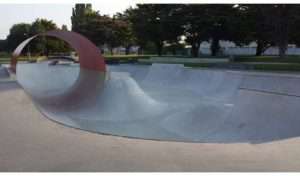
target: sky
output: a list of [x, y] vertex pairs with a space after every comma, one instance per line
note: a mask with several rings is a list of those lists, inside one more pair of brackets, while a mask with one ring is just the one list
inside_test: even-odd
[[[40, 18], [45, 18], [52, 21], [56, 23], [59, 28], [64, 24], [68, 26], [68, 29], [71, 29], [71, 20], [70, 18], [72, 14], [72, 9], [75, 5], [74, 3], [66, 4], [58, 3], [60, 4], [48, 4], [42, 3], [44, 4], [0, 4], [0, 39], [5, 39], [9, 32], [9, 30], [13, 24], [24, 22], [27, 23], [32, 23], [35, 19]], [[134, 2], [120, 0], [118, 2], [111, 0], [110, 2], [106, 2], [92, 3], [92, 8], [97, 11], [101, 14], [113, 15], [117, 12], [122, 12], [126, 9], [131, 6], [135, 6]]]

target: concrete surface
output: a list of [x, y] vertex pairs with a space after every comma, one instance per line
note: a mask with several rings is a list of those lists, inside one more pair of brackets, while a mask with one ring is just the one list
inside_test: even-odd
[[4, 79], [9, 77], [10, 76], [8, 70], [4, 67], [0, 65], [0, 79]]
[[18, 85], [12, 82], [6, 83], [0, 82], [0, 171], [114, 171], [300, 171], [300, 138], [293, 138], [270, 143], [256, 144], [239, 143], [229, 144], [197, 143], [168, 142], [132, 139], [110, 136], [96, 134], [75, 129], [64, 126], [47, 119], [37, 110], [30, 99]]
[[299, 116], [300, 94], [300, 75], [269, 74], [213, 70], [205, 70], [186, 68], [181, 65], [155, 64], [151, 66], [125, 65], [111, 66], [106, 80], [103, 85], [104, 78], [99, 73], [78, 68], [74, 65], [63, 65], [49, 66], [46, 62], [34, 64], [19, 64], [17, 70], [18, 81], [22, 86], [32, 97], [36, 105], [42, 113], [51, 119], [69, 126], [95, 132], [114, 135], [148, 139], [194, 142], [235, 143], [243, 142], [252, 143], [262, 143], [296, 137], [300, 136], [300, 120]]

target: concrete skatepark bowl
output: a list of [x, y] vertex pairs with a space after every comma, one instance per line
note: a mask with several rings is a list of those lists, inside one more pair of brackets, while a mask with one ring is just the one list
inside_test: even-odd
[[26, 44], [36, 36], [25, 41], [15, 50], [12, 61], [12, 70], [16, 71], [18, 82], [30, 96], [38, 109], [48, 118], [68, 126], [99, 133], [146, 139], [192, 142], [231, 143], [239, 142], [260, 143], [300, 136], [300, 120], [299, 116], [300, 94], [300, 77], [296, 75], [213, 70], [209, 70], [186, 68], [181, 65], [155, 64], [150, 66], [136, 65], [118, 65], [105, 67], [104, 61], [98, 49], [90, 42], [78, 34], [71, 32], [51, 31], [44, 34], [62, 39], [69, 43], [77, 52], [79, 56], [79, 64], [59, 65], [50, 65], [47, 61], [39, 63], [17, 64], [16, 59]]

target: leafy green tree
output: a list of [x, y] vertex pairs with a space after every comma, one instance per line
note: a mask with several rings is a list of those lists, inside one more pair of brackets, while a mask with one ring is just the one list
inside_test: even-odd
[[[31, 43], [30, 46], [31, 51], [37, 53], [44, 54], [48, 55], [50, 52], [57, 51], [59, 48], [59, 40], [55, 38], [42, 36], [42, 37], [35, 38]], [[58, 29], [56, 25], [53, 21], [45, 19], [36, 19], [32, 24], [29, 32], [30, 36], [37, 35], [35, 34], [43, 33], [47, 31], [54, 30]]]
[[185, 30], [186, 42], [190, 44], [192, 48], [191, 52], [194, 57], [197, 57], [198, 55], [200, 44], [204, 41], [211, 41], [211, 52], [213, 56], [217, 55], [220, 49], [219, 42], [221, 40], [228, 40], [239, 41], [241, 36], [241, 35], [236, 28], [236, 24], [237, 24], [239, 20], [238, 15], [238, 10], [234, 8], [234, 4], [218, 5], [214, 5], [208, 4], [202, 5], [188, 4], [183, 6], [181, 12], [183, 17], [184, 15], [183, 21], [185, 21]]
[[129, 15], [130, 13], [130, 20], [132, 24], [132, 28], [136, 37], [138, 40], [138, 42], [141, 46], [146, 44], [149, 40], [155, 44], [158, 55], [161, 55], [164, 44], [164, 42], [171, 41], [177, 41], [179, 36], [182, 34], [181, 25], [177, 25], [175, 16], [172, 9], [176, 9], [179, 5], [155, 4], [138, 4], [137, 7], [138, 8], [130, 9]]
[[63, 24], [61, 28], [61, 30], [68, 31], [68, 29], [67, 25]]
[[245, 44], [249, 44], [250, 42], [255, 41], [257, 45], [256, 50], [256, 56], [260, 56], [268, 48], [274, 44], [272, 41], [272, 27], [269, 23], [268, 25], [267, 17], [263, 11], [264, 11], [264, 6], [266, 6], [267, 5], [246, 4], [241, 4], [243, 5], [238, 5], [237, 9], [239, 9], [239, 16], [242, 22], [238, 25], [244, 33], [243, 37], [243, 41]]
[[270, 4], [272, 5], [267, 5], [261, 6], [263, 13], [266, 18], [266, 24], [270, 26], [271, 26], [269, 31], [271, 31], [271, 41], [278, 46], [279, 50], [279, 54], [280, 58], [284, 58], [286, 54], [287, 47], [289, 42], [293, 43], [297, 43], [299, 34], [298, 30], [300, 19], [300, 6], [297, 4]]
[[107, 45], [110, 50], [110, 51], [113, 56], [113, 49], [122, 45], [121, 36], [121, 30], [122, 24], [120, 24], [120, 21], [111, 19], [108, 19], [106, 26], [103, 30], [104, 32], [103, 31], [104, 36], [103, 36], [105, 44]]
[[92, 7], [88, 4], [77, 4], [73, 10], [73, 14], [71, 18], [72, 22], [72, 30], [82, 34], [88, 38], [100, 47], [106, 46], [110, 49], [112, 54], [113, 48], [123, 46], [126, 48], [126, 54], [128, 54], [130, 47], [134, 44], [135, 40], [133, 34], [130, 22], [126, 15], [120, 14], [122, 13], [117, 14], [112, 18], [106, 15], [102, 15], [97, 12], [92, 10]]
[[[31, 24], [21, 23], [13, 25], [11, 28], [8, 36], [4, 43], [5, 43], [5, 48], [3, 49], [10, 51], [14, 50], [21, 42], [28, 38], [37, 34], [52, 30], [54, 30], [58, 29], [58, 28], [55, 23], [49, 20], [45, 19], [37, 19]], [[52, 52], [66, 52], [70, 51], [70, 48], [68, 44], [61, 40], [53, 37], [38, 37], [33, 40], [33, 41], [29, 43], [23, 51], [24, 53], [26, 52], [30, 52], [36, 54], [48, 54]], [[62, 29], [63, 30], [67, 30], [67, 26], [63, 24]]]
[[72, 31], [78, 32], [79, 33], [83, 35], [99, 46], [104, 44], [106, 40], [107, 36], [109, 32], [109, 28], [111, 21], [110, 17], [109, 17], [105, 15], [100, 15], [98, 11], [94, 11], [92, 8], [91, 4], [76, 4], [71, 17], [72, 25]]
[[277, 45], [279, 49], [279, 56], [284, 59], [287, 48], [289, 42], [298, 43], [298, 30], [300, 19], [299, 5], [276, 4], [260, 5], [251, 5], [241, 5], [244, 10], [246, 19], [243, 23], [249, 28], [248, 35], [253, 41], [256, 41], [257, 45], [256, 55], [261, 55], [268, 47]]
[[162, 20], [163, 28], [165, 28], [165, 34], [164, 32], [165, 40], [165, 44], [169, 46], [169, 48], [172, 48], [172, 52], [175, 56], [176, 53], [175, 48], [179, 48], [183, 45], [179, 43], [182, 39], [182, 37], [184, 33], [184, 26], [186, 23], [181, 13], [180, 12], [182, 9], [182, 5], [178, 4], [171, 4], [173, 5], [166, 6], [163, 8], [162, 9], [163, 13], [162, 14], [163, 18], [161, 18]]
[[138, 45], [139, 47], [138, 54], [143, 54], [144, 52], [144, 50], [147, 45], [149, 41], [148, 38], [146, 38], [142, 37], [146, 34], [143, 31], [142, 24], [141, 26], [138, 22], [142, 19], [139, 18], [138, 13], [136, 9], [131, 7], [127, 9], [126, 9], [122, 15], [121, 19], [122, 18], [127, 20], [124, 21], [129, 21], [130, 23], [130, 27], [132, 34], [134, 37], [134, 43]]
[[273, 36], [277, 46], [278, 46], [279, 50], [279, 54], [280, 58], [281, 58], [285, 57], [285, 53], [287, 49], [288, 43], [288, 36], [290, 24], [290, 18], [292, 14], [293, 8], [289, 5], [281, 4], [283, 5], [275, 5], [265, 6], [264, 10], [265, 14], [267, 12], [269, 12], [273, 14], [268, 16], [269, 17], [268, 19], [274, 30]]
[[95, 14], [95, 13], [92, 9], [92, 5], [90, 4], [75, 4], [75, 6], [72, 10], [71, 22], [72, 24], [72, 31], [79, 32], [79, 33], [83, 32], [81, 30], [82, 25], [85, 25], [87, 18], [89, 18], [89, 16]]
[[30, 36], [29, 32], [31, 27], [31, 25], [26, 23], [20, 23], [18, 24], [14, 24], [10, 29], [8, 37], [7, 35], [6, 44], [7, 42], [6, 48], [9, 50], [7, 51], [12, 51], [23, 41]]
[[117, 13], [114, 17], [114, 22], [116, 25], [119, 32], [118, 33], [119, 38], [121, 45], [125, 47], [125, 54], [128, 55], [131, 47], [136, 43], [136, 38], [134, 35], [133, 29], [132, 28], [132, 24], [129, 17], [128, 11], [126, 11], [122, 14], [123, 13]]
[[294, 44], [296, 44], [299, 48], [300, 44], [300, 30], [299, 32], [300, 26], [300, 5], [296, 4], [298, 5], [294, 5], [294, 10], [293, 14], [292, 19], [290, 22], [289, 37], [289, 43]]
[[101, 46], [105, 44], [108, 40], [112, 40], [111, 38], [114, 33], [112, 29], [112, 23], [113, 23], [112, 19], [108, 16], [104, 15], [100, 15], [98, 11], [97, 12], [92, 10], [92, 8], [91, 4], [76, 4], [74, 9], [73, 7], [73, 13], [71, 18], [72, 24], [72, 30], [81, 34], [88, 38], [96, 44], [96, 45]]
[[210, 35], [211, 43], [211, 50], [212, 56], [216, 56], [218, 53], [220, 48], [219, 43], [220, 39], [221, 40], [239, 41], [239, 36], [238, 38], [237, 32], [241, 29], [237, 29], [235, 24], [238, 20], [238, 16], [237, 15], [238, 10], [231, 4], [228, 4], [224, 5], [206, 5], [205, 7], [207, 18], [207, 24], [208, 22], [207, 30], [209, 37]]
[[0, 40], [0, 52], [5, 51], [6, 51], [7, 47], [7, 41], [5, 40]]
[[209, 25], [206, 19], [207, 17], [205, 14], [205, 9], [203, 5], [199, 5], [187, 4], [186, 6], [185, 4], [181, 10], [182, 16], [184, 17], [183, 21], [185, 21], [184, 29], [184, 34], [186, 38], [186, 42], [191, 45], [191, 53], [193, 57], [198, 57], [198, 56], [200, 45], [203, 41], [209, 40], [210, 35], [209, 37], [207, 30], [206, 32], [206, 27]]
[[[66, 53], [71, 51], [73, 49], [69, 46], [70, 45], [62, 40], [58, 40], [57, 43], [57, 45], [55, 49], [57, 49], [54, 51], [59, 52], [61, 52]], [[68, 29], [67, 25], [62, 24], [64, 25], [61, 26], [61, 30], [68, 31]]]

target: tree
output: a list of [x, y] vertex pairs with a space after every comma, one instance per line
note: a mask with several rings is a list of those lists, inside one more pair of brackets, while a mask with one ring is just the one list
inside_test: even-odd
[[99, 46], [104, 45], [107, 38], [109, 34], [109, 26], [111, 26], [111, 20], [109, 16], [104, 15], [100, 15], [98, 11], [96, 11], [92, 10], [92, 8], [91, 4], [76, 4], [71, 17], [72, 25], [72, 31], [78, 32], [79, 33], [83, 35]]
[[181, 13], [182, 7], [182, 5], [177, 4], [175, 5], [168, 6], [164, 8], [163, 9], [163, 13], [161, 13], [165, 16], [162, 19], [163, 26], [166, 30], [164, 34], [165, 38], [165, 44], [169, 46], [169, 48], [172, 48], [172, 52], [175, 56], [176, 53], [175, 48], [179, 48], [183, 45], [178, 42], [182, 41], [182, 37], [184, 33], [184, 26], [185, 22], [183, 17]]
[[200, 5], [196, 5], [189, 4], [182, 6], [181, 12], [184, 19], [181, 20], [185, 21], [184, 29], [185, 27], [184, 34], [186, 38], [186, 42], [191, 45], [191, 53], [193, 57], [198, 57], [200, 45], [202, 42], [209, 39], [208, 33], [205, 30], [205, 26], [207, 26], [208, 25], [206, 19], [204, 6]]
[[116, 39], [117, 38], [113, 19], [106, 15], [100, 15], [98, 11], [97, 12], [92, 10], [92, 6], [89, 4], [76, 4], [74, 9], [73, 7], [73, 13], [71, 18], [72, 24], [72, 31], [78, 32], [79, 33], [87, 37], [88, 38], [97, 45], [100, 46], [105, 45], [103, 44], [108, 44], [111, 48], [117, 46]]
[[29, 32], [31, 27], [31, 25], [26, 23], [21, 23], [17, 24], [14, 24], [10, 29], [8, 37], [7, 35], [6, 44], [7, 42], [6, 48], [10, 51], [14, 50], [20, 43], [30, 36]]
[[268, 47], [277, 45], [279, 49], [279, 55], [282, 59], [284, 57], [289, 41], [296, 42], [296, 38], [297, 32], [290, 32], [290, 30], [297, 29], [294, 27], [298, 24], [296, 22], [299, 17], [299, 5], [291, 5], [279, 4], [281, 5], [274, 4], [264, 5], [242, 4], [244, 5], [239, 5], [241, 10], [244, 13], [240, 16], [245, 16], [245, 20], [243, 20], [243, 25], [248, 27], [244, 29], [248, 32], [248, 39], [257, 42], [256, 56], [261, 55]]
[[273, 4], [269, 5], [246, 5], [246, 14], [247, 20], [245, 20], [251, 30], [250, 29], [249, 35], [257, 44], [257, 48], [256, 55], [260, 55], [270, 46], [278, 45], [279, 51], [279, 56], [284, 59], [286, 51], [289, 41], [296, 42], [296, 36], [298, 32], [295, 31], [297, 23], [297, 20], [299, 20], [299, 5]]
[[[59, 40], [55, 38], [42, 36], [34, 39], [33, 40], [30, 45], [31, 52], [32, 51], [36, 53], [43, 53], [47, 55], [51, 52], [53, 51], [57, 51], [59, 48]], [[30, 36], [37, 35], [35, 34], [43, 33], [47, 31], [54, 30], [58, 29], [56, 25], [53, 21], [45, 19], [36, 19], [32, 24], [29, 32]]]
[[134, 8], [130, 7], [131, 8], [126, 9], [122, 15], [124, 15], [120, 18], [124, 18], [127, 19], [125, 20], [130, 22], [130, 27], [132, 34], [134, 37], [134, 42], [139, 46], [138, 53], [139, 54], [143, 54], [143, 51], [149, 41], [148, 38], [144, 38], [145, 33], [143, 32], [142, 25], [139, 24], [140, 19], [141, 20], [138, 15], [138, 11]]
[[295, 45], [300, 46], [300, 30], [299, 32], [300, 26], [300, 5], [296, 4], [292, 7], [294, 8], [292, 17], [291, 17], [292, 19], [290, 20], [289, 35], [288, 33], [289, 37], [289, 43], [293, 44], [297, 44]]
[[91, 15], [96, 13], [92, 10], [92, 5], [90, 4], [75, 4], [75, 8], [72, 9], [71, 24], [72, 22], [72, 31], [78, 32], [81, 33], [81, 26], [86, 23], [86, 21], [90, 14]]
[[134, 33], [132, 29], [132, 24], [127, 10], [123, 14], [121, 13], [117, 13], [114, 17], [115, 23], [118, 29], [118, 34], [120, 42], [125, 48], [125, 54], [128, 55], [130, 51], [131, 46], [132, 46], [136, 43], [136, 39], [134, 35]]
[[105, 43], [108, 47], [109, 48], [112, 55], [113, 55], [113, 48], [115, 48], [121, 45], [122, 45], [121, 27], [122, 27], [121, 21], [113, 19], [108, 19], [107, 21], [106, 28], [104, 30], [103, 34], [104, 34], [103, 38], [105, 39]]
[[234, 5], [230, 4], [225, 4], [227, 5], [207, 5], [205, 6], [207, 25], [208, 23], [207, 29], [206, 29], [211, 40], [211, 55], [215, 57], [218, 53], [220, 49], [219, 42], [221, 40], [227, 40], [235, 42], [238, 44], [241, 42], [242, 33], [239, 32], [242, 30], [236, 27], [239, 25], [240, 20], [238, 12], [240, 12], [236, 9]]
[[263, 5], [244, 4], [237, 7], [239, 10], [241, 22], [239, 25], [241, 29], [245, 34], [243, 38], [245, 43], [247, 44], [253, 41], [255, 41], [257, 45], [256, 50], [256, 56], [260, 56], [268, 48], [274, 44], [272, 41], [272, 26], [268, 23], [266, 14], [264, 12], [264, 5]]
[[5, 40], [0, 40], [0, 52], [5, 51], [6, 51], [7, 47], [7, 41]]
[[149, 41], [154, 43], [156, 47], [157, 54], [161, 56], [164, 43], [168, 41], [177, 41], [179, 36], [182, 34], [181, 26], [177, 25], [175, 16], [174, 9], [178, 8], [178, 5], [154, 4], [137, 4], [137, 8], [131, 9], [129, 13], [133, 31], [137, 39], [137, 43], [142, 47]]
[[203, 41], [211, 41], [211, 52], [214, 57], [218, 53], [220, 48], [219, 43], [220, 40], [239, 40], [240, 37], [233, 35], [237, 33], [236, 27], [237, 19], [238, 21], [237, 14], [238, 10], [232, 5], [199, 5], [189, 4], [183, 6], [182, 11], [182, 16], [184, 16], [185, 26], [185, 34], [187, 43], [191, 44], [192, 48], [192, 55], [197, 58], [200, 46]]
[[[60, 40], [58, 41], [57, 42], [57, 46], [55, 51], [60, 52], [66, 53], [71, 51], [72, 50], [68, 43], [64, 42], [66, 41]], [[68, 31], [68, 29], [67, 25], [63, 24], [61, 27], [61, 30]]]
[[61, 30], [68, 31], [68, 29], [67, 25], [63, 24], [61, 28]]
[[257, 7], [261, 10], [261, 12], [265, 19], [264, 24], [265, 26], [269, 26], [270, 27], [267, 31], [271, 32], [270, 39], [270, 41], [278, 46], [279, 50], [279, 54], [281, 58], [283, 58], [285, 54], [286, 48], [287, 50], [288, 40], [288, 34], [289, 22], [288, 15], [289, 17], [288, 11], [288, 7], [284, 5], [277, 5], [271, 4], [273, 5], [261, 5]]
[[[56, 25], [53, 21], [45, 19], [37, 19], [31, 24], [21, 23], [13, 25], [11, 28], [6, 40], [6, 45], [5, 50], [6, 48], [9, 52], [10, 51], [14, 50], [20, 43], [28, 38], [37, 34], [52, 30], [58, 29]], [[37, 37], [26, 46], [26, 48], [22, 51], [27, 52], [31, 52], [37, 54], [37, 53], [41, 54], [42, 53], [47, 55], [52, 52], [65, 52], [70, 51], [70, 47], [63, 41], [53, 37]], [[62, 29], [67, 30], [67, 29], [66, 25], [62, 25]]]

